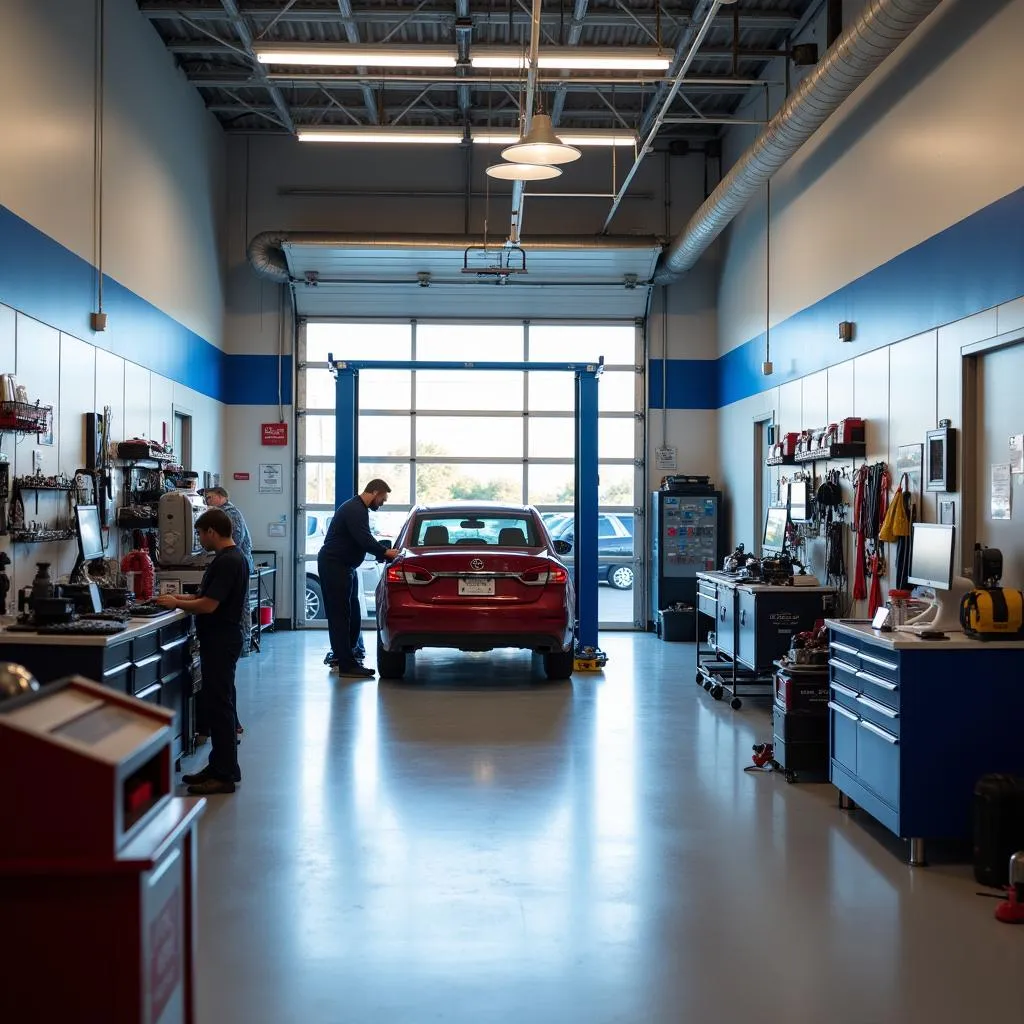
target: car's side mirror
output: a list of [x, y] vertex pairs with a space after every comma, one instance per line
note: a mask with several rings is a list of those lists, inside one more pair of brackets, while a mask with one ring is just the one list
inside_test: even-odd
[[553, 545], [555, 553], [562, 555], [569, 554], [572, 550], [572, 545], [570, 542], [563, 540], [555, 540]]
[[393, 541], [388, 538], [379, 538], [377, 541], [390, 550], [393, 546]]

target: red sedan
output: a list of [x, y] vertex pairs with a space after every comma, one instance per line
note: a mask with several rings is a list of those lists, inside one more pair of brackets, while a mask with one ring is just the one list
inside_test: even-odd
[[573, 670], [574, 589], [566, 569], [556, 556], [570, 551], [568, 542], [552, 540], [537, 510], [532, 507], [477, 504], [414, 507], [394, 544], [402, 552], [386, 569], [376, 589], [378, 632], [377, 667], [381, 678], [399, 678], [404, 674], [407, 653], [423, 648], [446, 648], [475, 652], [507, 647], [527, 649], [543, 655], [546, 674], [551, 679], [568, 679]]

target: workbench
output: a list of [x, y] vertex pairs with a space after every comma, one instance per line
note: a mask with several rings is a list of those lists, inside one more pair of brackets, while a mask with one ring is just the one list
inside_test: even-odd
[[0, 659], [24, 665], [42, 684], [77, 674], [124, 693], [175, 711], [173, 754], [175, 761], [194, 750], [194, 694], [201, 681], [192, 617], [179, 610], [169, 610], [165, 615], [130, 619], [124, 631], [108, 635], [50, 635], [0, 629]]
[[696, 679], [717, 701], [729, 692], [734, 711], [742, 706], [740, 687], [748, 694], [769, 695], [774, 693], [774, 662], [788, 652], [793, 634], [810, 630], [834, 610], [835, 591], [830, 587], [763, 584], [735, 574], [720, 572], [697, 573], [697, 612]]
[[910, 845], [910, 864], [925, 863], [925, 839], [971, 841], [973, 788], [980, 777], [991, 772], [1024, 775], [1024, 743], [1020, 729], [1024, 718], [1024, 643], [1009, 641], [980, 642], [954, 632], [945, 640], [928, 641], [909, 633], [876, 631], [865, 621], [830, 620], [830, 779], [841, 792], [841, 807], [852, 801]]

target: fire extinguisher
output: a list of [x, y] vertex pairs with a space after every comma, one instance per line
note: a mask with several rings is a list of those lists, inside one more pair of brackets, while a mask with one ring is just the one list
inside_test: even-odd
[[155, 569], [148, 551], [149, 547], [148, 538], [143, 536], [141, 540], [141, 549], [137, 549], [130, 552], [122, 559], [121, 567], [123, 574], [134, 573], [135, 577], [134, 590], [137, 601], [147, 601], [153, 596], [155, 583]]

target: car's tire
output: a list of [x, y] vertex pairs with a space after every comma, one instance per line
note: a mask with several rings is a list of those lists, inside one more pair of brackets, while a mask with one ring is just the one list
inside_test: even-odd
[[307, 622], [325, 618], [323, 595], [319, 580], [307, 574], [305, 589], [305, 617]]
[[574, 650], [566, 652], [553, 652], [544, 654], [543, 659], [545, 674], [549, 680], [566, 680], [570, 678], [573, 672], [575, 659]]
[[628, 590], [633, 587], [635, 574], [632, 566], [626, 565], [615, 565], [610, 568], [607, 578], [611, 587], [620, 590]]
[[405, 652], [390, 652], [383, 647], [380, 636], [378, 631], [377, 642], [377, 669], [380, 679], [401, 679], [405, 674], [407, 656]]

